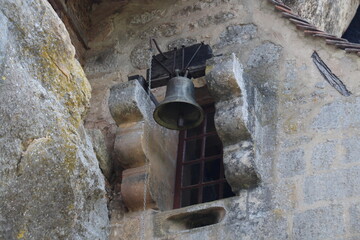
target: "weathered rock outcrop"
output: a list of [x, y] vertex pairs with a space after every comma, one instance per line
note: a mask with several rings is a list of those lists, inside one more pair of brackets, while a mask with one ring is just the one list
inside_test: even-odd
[[74, 59], [75, 52], [65, 27], [47, 2], [43, 0], [0, 0], [0, 167], [0, 239], [106, 239], [108, 219], [104, 187], [104, 178], [100, 170], [89, 138], [84, 131], [82, 120], [87, 108], [90, 96], [90, 87], [79, 63]]
[[301, 0], [283, 0], [283, 2], [292, 8], [296, 12], [301, 16], [308, 20], [316, 26], [322, 30], [335, 35], [340, 36], [345, 32], [350, 23], [353, 18], [360, 3], [360, 0], [309, 0], [305, 1]]

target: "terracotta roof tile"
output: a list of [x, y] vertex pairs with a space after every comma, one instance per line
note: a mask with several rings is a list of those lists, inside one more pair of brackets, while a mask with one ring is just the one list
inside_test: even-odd
[[344, 50], [347, 52], [357, 52], [355, 53], [360, 52], [360, 48], [345, 48]]
[[301, 30], [305, 30], [316, 31], [321, 31], [315, 27], [310, 25], [300, 24], [296, 24], [296, 27]]
[[289, 11], [289, 9], [279, 5], [275, 5], [275, 9], [279, 10], [280, 11], [286, 12], [292, 14], [293, 14], [292, 10], [290, 9]]
[[290, 21], [295, 24], [297, 29], [301, 30], [307, 35], [311, 35], [311, 36], [325, 39], [327, 45], [331, 45], [344, 50], [348, 53], [355, 53], [360, 57], [360, 44], [352, 43], [348, 42], [348, 40], [329, 34], [319, 29], [303, 18], [297, 14], [293, 12], [291, 8], [287, 6], [280, 0], [267, 0], [274, 5], [275, 9], [281, 12], [282, 17], [286, 18]]
[[282, 17], [287, 18], [294, 19], [305, 23], [310, 24], [309, 22], [297, 15], [293, 13], [283, 12], [282, 13]]
[[318, 34], [325, 33], [323, 31], [319, 30], [304, 30], [304, 32], [305, 34], [315, 36], [313, 35]]

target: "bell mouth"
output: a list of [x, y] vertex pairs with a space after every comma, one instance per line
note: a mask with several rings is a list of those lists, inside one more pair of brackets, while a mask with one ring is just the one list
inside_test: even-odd
[[172, 102], [164, 102], [159, 105], [154, 111], [153, 116], [156, 122], [160, 125], [166, 128], [174, 130], [183, 130], [193, 128], [199, 126], [203, 120], [204, 114], [202, 108], [198, 104], [194, 104], [183, 101], [171, 101], [171, 99], [167, 99]]

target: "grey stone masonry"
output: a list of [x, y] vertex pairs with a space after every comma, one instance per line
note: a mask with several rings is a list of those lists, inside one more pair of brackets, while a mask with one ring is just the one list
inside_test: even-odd
[[351, 104], [351, 102], [337, 101], [323, 106], [320, 112], [315, 119], [311, 127], [319, 131], [327, 131], [333, 129], [343, 129], [351, 127], [358, 127], [360, 123], [360, 98], [355, 98]]
[[360, 162], [360, 137], [351, 137], [353, 138], [348, 138], [343, 141], [343, 146], [345, 147], [346, 151], [346, 153], [343, 159], [344, 162], [347, 163]]
[[330, 206], [313, 209], [295, 215], [293, 225], [293, 235], [295, 240], [301, 240], [334, 239], [336, 235], [341, 235], [345, 233], [345, 225], [343, 217], [343, 209], [341, 205], [330, 205]]
[[296, 175], [301, 175], [304, 173], [305, 169], [304, 151], [301, 149], [297, 149], [288, 152], [284, 152], [280, 154], [279, 161], [277, 166], [281, 177], [292, 177]]
[[227, 27], [225, 31], [221, 33], [220, 38], [220, 42], [214, 46], [216, 47], [214, 48], [221, 48], [228, 45], [239, 43], [245, 43], [249, 41], [255, 37], [257, 32], [257, 27], [253, 24], [247, 24], [245, 25], [232, 25]]
[[336, 143], [333, 141], [329, 142], [326, 142], [318, 145], [314, 148], [311, 161], [312, 162], [312, 166], [314, 170], [322, 170], [330, 168], [333, 163], [336, 156]]
[[350, 197], [359, 196], [360, 194], [359, 181], [360, 183], [360, 167], [356, 166], [348, 169], [338, 169], [331, 172], [306, 177], [304, 185], [304, 198], [306, 203], [310, 204], [314, 203], [318, 201], [326, 201], [339, 200]]
[[352, 205], [349, 210], [350, 218], [350, 232], [353, 234], [360, 234], [360, 203], [355, 203], [357, 204]]

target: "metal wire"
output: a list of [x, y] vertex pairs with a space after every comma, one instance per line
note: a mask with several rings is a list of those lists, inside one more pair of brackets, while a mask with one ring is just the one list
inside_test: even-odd
[[[145, 240], [146, 226], [145, 220], [147, 204], [147, 192], [149, 184], [150, 165], [150, 161], [146, 158], [145, 159], [145, 164], [146, 168], [145, 169], [145, 173], [143, 197], [143, 211], [141, 215], [140, 238], [140, 240]], [[150, 47], [149, 51], [150, 55], [149, 61], [150, 61], [149, 67], [148, 80], [147, 78], [148, 86], [147, 92], [148, 96], [148, 103], [152, 104], [151, 103], [151, 70], [153, 51], [152, 45], [151, 42], [151, 38], [150, 40]], [[148, 148], [149, 146], [149, 137], [150, 131], [148, 130], [145, 134], [145, 142], [147, 145]], [[155, 39], [154, 41], [155, 45], [156, 45]]]

